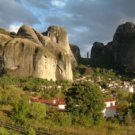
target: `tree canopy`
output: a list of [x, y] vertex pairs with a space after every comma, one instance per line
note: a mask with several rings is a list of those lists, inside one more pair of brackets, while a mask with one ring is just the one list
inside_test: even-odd
[[69, 88], [69, 89], [66, 93], [66, 97], [67, 111], [68, 111], [76, 115], [93, 115], [93, 116], [98, 114], [102, 114], [101, 113], [104, 107], [103, 97], [101, 91], [100, 91], [98, 86], [95, 84], [90, 83], [86, 82], [79, 84], [75, 84], [73, 87]]

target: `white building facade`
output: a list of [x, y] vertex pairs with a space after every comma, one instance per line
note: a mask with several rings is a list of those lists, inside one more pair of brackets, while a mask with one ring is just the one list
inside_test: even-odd
[[117, 110], [116, 101], [115, 99], [105, 99], [105, 100], [104, 104], [105, 102], [105, 107], [103, 111], [102, 110], [104, 117], [108, 118], [109, 117], [113, 117], [117, 114]]

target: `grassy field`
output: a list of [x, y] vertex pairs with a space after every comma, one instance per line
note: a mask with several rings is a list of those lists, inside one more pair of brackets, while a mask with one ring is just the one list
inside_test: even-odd
[[[131, 119], [134, 117], [129, 117], [131, 118], [129, 122], [130, 126], [126, 126], [126, 122], [122, 125], [118, 123], [118, 120], [113, 122], [111, 121], [105, 121], [105, 119], [104, 118], [100, 125], [101, 126], [92, 124], [88, 126], [88, 122], [87, 119], [81, 119], [78, 116], [79, 120], [74, 118], [76, 117], [74, 115], [70, 115], [66, 112], [58, 111], [53, 111], [52, 107], [44, 106], [44, 105], [41, 106], [32, 106], [32, 104], [29, 104], [29, 100], [32, 95], [33, 97], [33, 92], [38, 96], [53, 98], [59, 96], [57, 97], [62, 97], [69, 84], [65, 82], [63, 82], [62, 86], [62, 90], [59, 90], [55, 87], [59, 84], [52, 82], [48, 82], [44, 80], [37, 79], [31, 78], [25, 78], [21, 79], [8, 77], [9, 76], [5, 76], [1, 78], [0, 79], [0, 120], [11, 123], [15, 124], [19, 124], [21, 126], [26, 127], [28, 131], [30, 127], [34, 129], [33, 130], [41, 129], [50, 135], [135, 135], [135, 122]], [[20, 135], [22, 134], [2, 127], [0, 127], [0, 135]], [[103, 73], [104, 78], [109, 78], [110, 76], [115, 79], [115, 74], [112, 74], [114, 73], [108, 71], [108, 72]], [[39, 86], [43, 86], [41, 85], [49, 86], [53, 86], [52, 89], [47, 89], [43, 91], [41, 91]], [[42, 113], [44, 116], [43, 118], [39, 117]], [[36, 135], [34, 134], [27, 134], [27, 133], [23, 135]], [[47, 110], [43, 110], [42, 106]], [[51, 110], [50, 113], [48, 110]], [[130, 121], [132, 121], [133, 125]], [[126, 100], [127, 102], [127, 99], [123, 99]], [[97, 74], [99, 74], [98, 71]], [[80, 123], [77, 122], [79, 121]]]
[[[48, 127], [47, 133], [49, 133], [51, 135], [135, 135], [135, 129], [133, 125], [133, 127], [116, 125], [110, 124], [102, 127], [93, 127], [89, 128], [83, 127], [53, 127], [49, 129]], [[21, 134], [10, 130], [6, 130], [13, 135], [15, 134], [16, 135], [21, 135]], [[4, 130], [2, 129], [4, 128], [0, 128], [0, 135], [6, 135], [1, 133], [1, 129]]]

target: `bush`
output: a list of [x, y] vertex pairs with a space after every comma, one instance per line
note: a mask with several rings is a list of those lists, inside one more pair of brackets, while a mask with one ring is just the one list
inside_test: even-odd
[[36, 134], [35, 130], [31, 127], [27, 128], [26, 127], [24, 135], [36, 135]]
[[2, 127], [0, 127], [0, 135], [10, 135], [7, 129]]
[[79, 116], [74, 116], [73, 121], [74, 126], [75, 125], [79, 125], [87, 127], [90, 127], [94, 125], [93, 117], [91, 115], [87, 116], [81, 115], [83, 116], [81, 116], [77, 117]]
[[0, 104], [9, 104], [13, 105], [17, 103], [21, 98], [21, 96], [23, 93], [23, 91], [19, 88], [15, 86], [11, 85], [9, 86], [4, 87], [6, 88], [1, 88], [0, 86]]
[[35, 119], [39, 120], [39, 121], [44, 119], [46, 115], [46, 108], [45, 104], [41, 103], [32, 103], [30, 109], [30, 115]]
[[16, 121], [21, 123], [25, 123], [25, 122], [30, 110], [30, 106], [28, 102], [28, 99], [25, 97], [24, 97], [16, 104], [15, 105], [13, 109], [12, 116], [12, 118]]
[[61, 126], [71, 126], [72, 124], [72, 117], [69, 113], [61, 112], [60, 111], [58, 118], [58, 122], [60, 125]]

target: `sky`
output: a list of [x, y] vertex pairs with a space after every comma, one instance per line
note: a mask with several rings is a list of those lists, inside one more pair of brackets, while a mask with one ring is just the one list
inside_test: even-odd
[[127, 21], [135, 23], [135, 0], [0, 0], [0, 26], [7, 29], [11, 31], [17, 31], [22, 24], [26, 24], [30, 25], [37, 30], [41, 32], [46, 31], [49, 26], [53, 25], [64, 26], [68, 33], [70, 43], [78, 45], [81, 51], [81, 55], [86, 58], [86, 52], [91, 50], [92, 44], [96, 41], [106, 43], [111, 41], [115, 32], [116, 28], [121, 24], [127, 22]]

